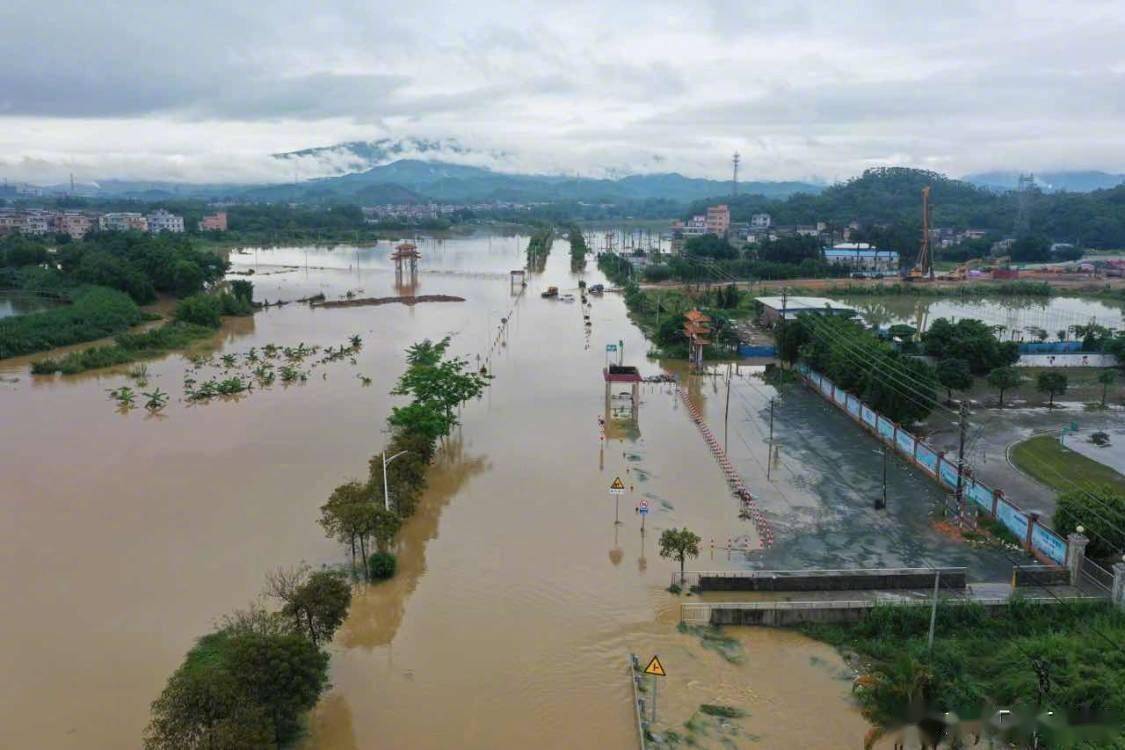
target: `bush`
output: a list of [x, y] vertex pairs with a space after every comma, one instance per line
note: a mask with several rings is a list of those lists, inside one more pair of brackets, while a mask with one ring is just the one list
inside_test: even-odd
[[368, 564], [371, 577], [376, 580], [385, 580], [394, 576], [397, 568], [397, 559], [395, 555], [391, 553], [381, 552], [376, 552], [369, 557]]
[[223, 308], [223, 301], [217, 295], [195, 294], [184, 299], [178, 304], [174, 314], [177, 321], [214, 328], [220, 327]]
[[140, 322], [143, 316], [136, 304], [125, 294], [119, 291], [101, 288], [91, 288], [76, 294], [73, 304], [54, 309], [0, 320], [0, 359], [32, 353], [58, 347], [92, 340], [117, 333]]
[[95, 369], [132, 362], [142, 358], [156, 356], [171, 350], [185, 347], [197, 339], [212, 335], [213, 330], [207, 327], [175, 322], [140, 333], [124, 333], [117, 336], [113, 345], [91, 347], [87, 349], [70, 353], [60, 359], [45, 358], [31, 364], [32, 374], [50, 374], [57, 373], [68, 375]]
[[1118, 554], [1125, 546], [1125, 495], [1110, 485], [1086, 488], [1061, 493], [1053, 518], [1056, 531], [1065, 536], [1071, 533], [1080, 525], [1084, 527], [1090, 540], [1088, 554], [1092, 557], [1102, 558]]

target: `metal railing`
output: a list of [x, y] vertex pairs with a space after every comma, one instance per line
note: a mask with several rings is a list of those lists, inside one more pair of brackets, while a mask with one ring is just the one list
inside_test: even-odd
[[[730, 579], [741, 578], [764, 579], [795, 576], [868, 575], [933, 575], [936, 568], [875, 568], [873, 569], [796, 569], [701, 571], [685, 572], [682, 583], [680, 574], [673, 571], [671, 581], [673, 585], [698, 585], [701, 578], [723, 578]], [[943, 574], [967, 574], [967, 567], [943, 567], [937, 569]]]
[[1081, 573], [1086, 580], [1108, 593], [1112, 592], [1114, 576], [1110, 571], [1104, 568], [1088, 558], [1083, 558], [1082, 562]]
[[628, 668], [633, 691], [633, 702], [638, 731], [639, 743], [640, 750], [646, 750], [646, 745], [645, 724], [642, 717], [642, 705], [638, 689], [638, 684], [640, 672], [640, 665], [635, 654], [629, 652], [628, 659]]

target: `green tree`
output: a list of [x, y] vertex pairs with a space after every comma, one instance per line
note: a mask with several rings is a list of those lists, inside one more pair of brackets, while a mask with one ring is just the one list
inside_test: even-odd
[[371, 531], [373, 514], [376, 509], [367, 486], [359, 482], [353, 481], [336, 487], [325, 504], [321, 506], [321, 516], [319, 523], [329, 537], [350, 547], [352, 566], [354, 568], [358, 550], [361, 554], [360, 559], [366, 560], [366, 539]]
[[1005, 391], [1016, 388], [1023, 382], [1023, 378], [1014, 367], [1005, 366], [993, 369], [987, 376], [987, 381], [990, 386], [998, 390], [999, 394], [999, 405], [1002, 409]]
[[775, 240], [765, 240], [758, 245], [756, 255], [758, 259], [769, 262], [791, 264], [799, 264], [806, 260], [820, 260], [824, 257], [820, 240], [816, 237], [796, 235], [794, 236], [782, 237]]
[[328, 643], [347, 615], [351, 600], [351, 588], [339, 572], [326, 570], [309, 573], [307, 566], [290, 570], [282, 569], [270, 573], [267, 577], [270, 594], [284, 603], [280, 613], [292, 622], [294, 630], [304, 635], [315, 644]]
[[376, 506], [376, 512], [372, 519], [372, 536], [378, 551], [386, 552], [391, 545], [402, 524], [402, 518], [396, 513]]
[[275, 742], [279, 745], [294, 738], [299, 728], [299, 716], [314, 706], [327, 682], [328, 654], [320, 650], [312, 641], [300, 634], [266, 635], [255, 633], [240, 633], [232, 637], [225, 661], [230, 674], [234, 675], [241, 690], [253, 704], [260, 707], [272, 721]]
[[778, 354], [781, 359], [792, 367], [800, 356], [801, 347], [808, 343], [811, 337], [807, 326], [800, 320], [786, 321], [776, 327], [774, 332]]
[[991, 328], [979, 320], [963, 319], [954, 324], [943, 318], [938, 318], [922, 336], [925, 353], [941, 360], [952, 358], [965, 360], [971, 372], [976, 375], [982, 375], [993, 369], [1014, 364], [1019, 358], [1018, 345], [1014, 342], [1000, 342]]
[[1083, 526], [1090, 540], [1089, 555], [1102, 558], [1120, 554], [1125, 547], [1125, 494], [1109, 485], [1099, 485], [1074, 489], [1060, 494], [1053, 518], [1055, 530], [1065, 536], [1075, 531], [1078, 526]]
[[238, 681], [222, 663], [205, 659], [198, 653], [202, 646], [197, 646], [178, 670], [172, 675], [160, 696], [152, 705], [152, 718], [145, 732], [143, 743], [146, 750], [181, 750], [197, 748], [211, 750], [242, 750], [272, 745], [275, 737], [270, 720], [262, 708], [247, 701]]
[[1101, 399], [1101, 406], [1106, 407], [1108, 388], [1116, 382], [1117, 374], [1115, 370], [1111, 369], [1104, 369], [1098, 373], [1098, 381], [1103, 387]]
[[177, 321], [213, 328], [218, 328], [221, 324], [221, 317], [222, 305], [221, 301], [217, 296], [199, 293], [189, 296], [178, 303], [174, 314]]
[[973, 385], [973, 378], [967, 362], [962, 359], [951, 358], [939, 361], [936, 370], [938, 380], [947, 390], [947, 400], [952, 401], [952, 390], [964, 391]]
[[732, 259], [738, 257], [738, 250], [724, 237], [719, 237], [713, 233], [687, 239], [684, 244], [684, 253], [690, 257], [699, 257], [717, 259]]
[[664, 530], [659, 540], [660, 556], [669, 559], [679, 560], [682, 585], [684, 579], [684, 570], [686, 558], [696, 558], [699, 554], [699, 545], [701, 538], [686, 528], [680, 529], [673, 528]]
[[1066, 375], [1062, 373], [1053, 371], [1045, 371], [1038, 374], [1036, 385], [1038, 391], [1049, 394], [1049, 407], [1053, 407], [1053, 401], [1056, 395], [1060, 395], [1066, 392], [1068, 385], [1068, 380]]
[[187, 297], [202, 290], [204, 278], [203, 273], [199, 266], [190, 260], [180, 260], [175, 263], [172, 270], [174, 289], [174, 293], [179, 297]]

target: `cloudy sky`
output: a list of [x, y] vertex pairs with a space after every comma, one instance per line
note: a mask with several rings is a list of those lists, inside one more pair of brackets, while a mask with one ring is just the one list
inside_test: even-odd
[[[2, 0], [0, 15], [0, 176], [13, 180], [128, 178], [221, 181], [293, 179], [292, 167], [269, 157], [271, 153], [373, 138], [453, 138], [470, 148], [507, 154], [503, 159], [466, 156], [508, 170], [603, 174], [609, 171], [678, 171], [695, 176], [726, 177], [732, 151], [742, 152], [745, 179], [844, 178], [874, 165], [916, 165], [956, 175], [990, 169], [1125, 169], [1125, 2], [946, 0], [942, 3], [712, 0], [708, 2], [566, 2], [287, 0], [266, 2], [71, 0]], [[304, 164], [302, 178], [333, 166]]]

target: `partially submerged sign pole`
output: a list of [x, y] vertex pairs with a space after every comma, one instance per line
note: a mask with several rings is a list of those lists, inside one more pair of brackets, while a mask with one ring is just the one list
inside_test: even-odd
[[657, 684], [656, 677], [665, 677], [666, 673], [661, 663], [656, 655], [654, 655], [644, 670], [644, 673], [653, 676], [652, 685], [653, 689], [651, 723], [655, 723], [656, 719], [656, 706]]
[[649, 506], [647, 500], [641, 500], [638, 507], [638, 511], [641, 516], [642, 520], [641, 533], [644, 534], [645, 528], [645, 519], [649, 511]]
[[625, 487], [620, 477], [618, 475], [610, 486], [609, 493], [615, 497], [615, 525], [619, 525], [621, 523], [619, 519], [619, 498], [624, 492]]

